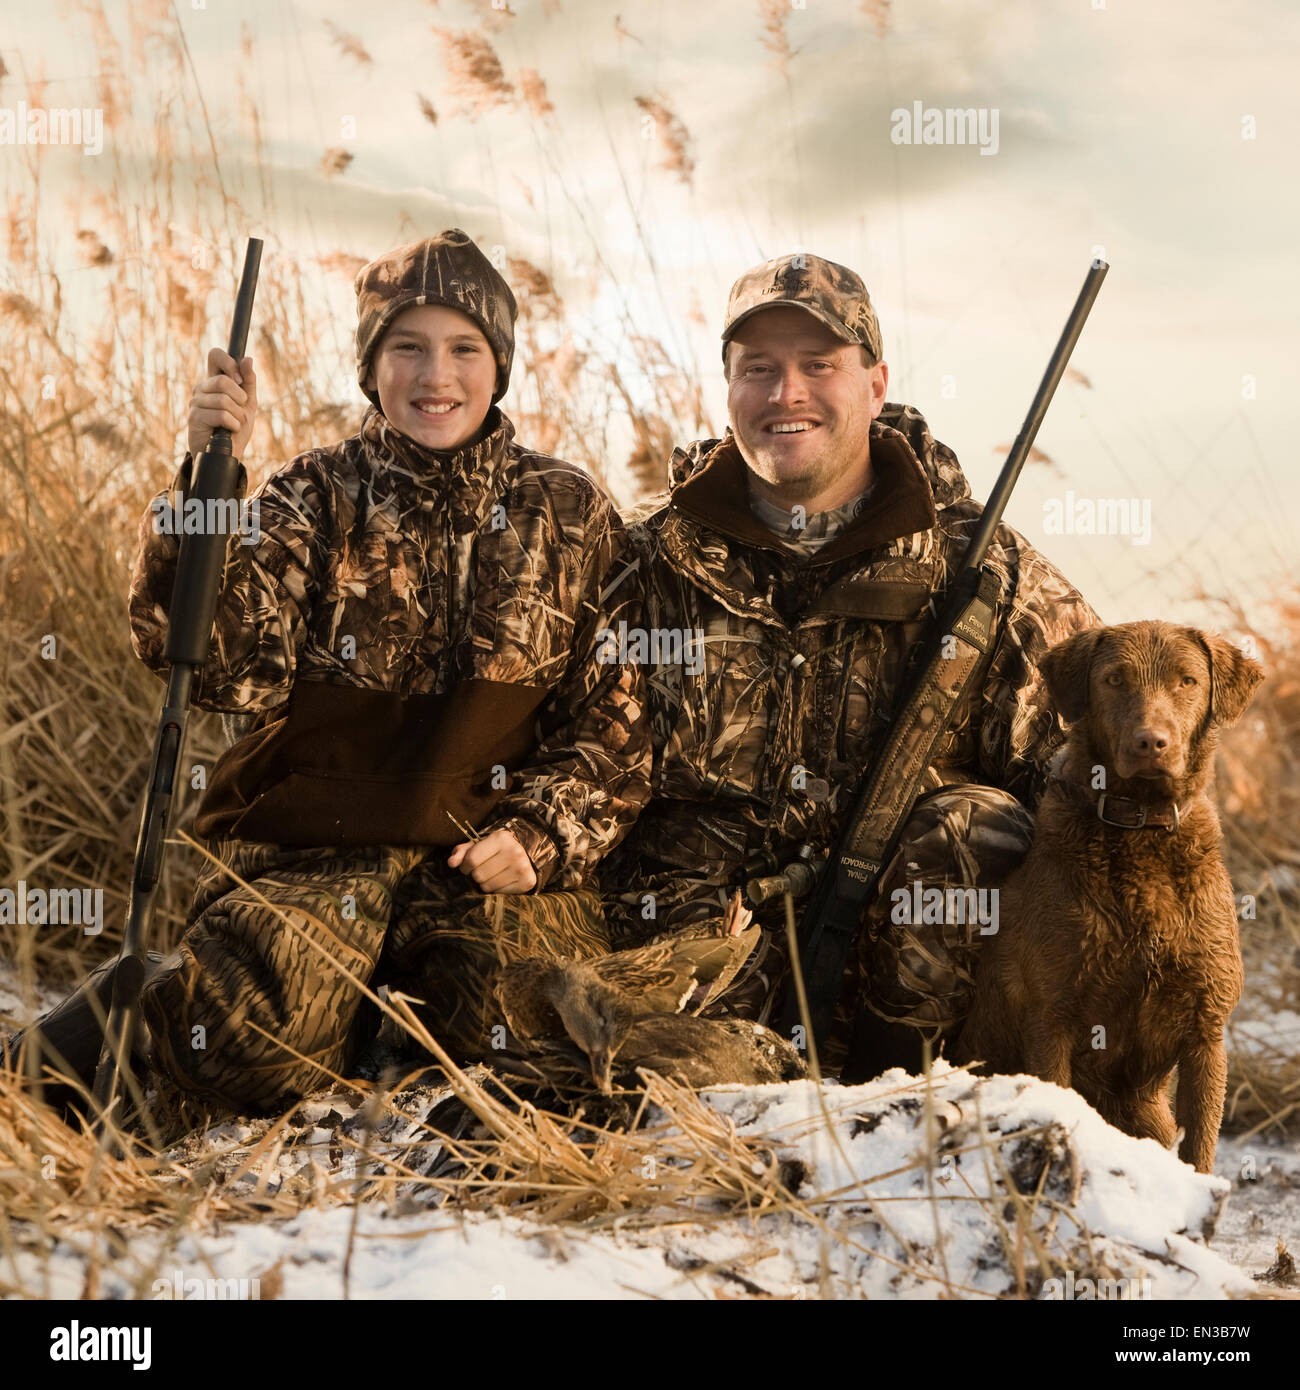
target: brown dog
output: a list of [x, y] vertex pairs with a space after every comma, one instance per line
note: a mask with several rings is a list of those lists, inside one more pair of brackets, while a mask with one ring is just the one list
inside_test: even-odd
[[1167, 1085], [1178, 1066], [1177, 1123], [1185, 1131], [1179, 1155], [1203, 1173], [1212, 1170], [1227, 1081], [1222, 1029], [1241, 992], [1242, 970], [1233, 888], [1219, 853], [1221, 830], [1211, 796], [1217, 730], [1240, 718], [1264, 674], [1260, 666], [1219, 636], [1163, 622], [1146, 621], [1081, 632], [1048, 651], [1041, 664], [1044, 681], [1070, 731], [1063, 757], [1039, 804], [1033, 848], [999, 893], [999, 929], [981, 953], [973, 1010], [954, 1050], [957, 1062], [983, 1060], [993, 1072], [1027, 1072], [1077, 1090], [1114, 1126], [1170, 1147], [1176, 1134]]

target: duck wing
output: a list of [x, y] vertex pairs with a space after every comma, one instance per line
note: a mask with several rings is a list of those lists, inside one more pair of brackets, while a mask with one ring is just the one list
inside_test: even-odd
[[718, 996], [734, 978], [759, 941], [762, 929], [755, 924], [738, 935], [689, 937], [622, 952], [582, 964], [625, 995], [636, 1014], [672, 1014], [682, 1011], [701, 985], [705, 987], [697, 1005], [692, 1001], [692, 1012]]
[[544, 1038], [564, 1038], [567, 1032], [553, 1001], [557, 963], [543, 958], [530, 958], [512, 962], [500, 968], [495, 985], [495, 996], [510, 1032], [523, 1041]]
[[658, 943], [649, 946], [612, 954], [584, 964], [603, 982], [625, 996], [629, 1006], [635, 1013], [675, 1013], [681, 1008], [695, 986], [694, 970], [689, 960], [676, 958], [674, 943]]
[[616, 1067], [621, 1073], [647, 1068], [696, 1088], [727, 1084], [763, 1084], [806, 1076], [802, 1061], [792, 1047], [772, 1031], [756, 1023], [735, 1019], [713, 1020], [684, 1015], [654, 1015], [635, 1020], [617, 1055]]
[[699, 988], [687, 1006], [691, 1013], [697, 1013], [722, 995], [747, 963], [762, 937], [762, 928], [754, 923], [739, 933], [716, 939], [705, 938], [693, 943], [682, 943], [702, 947], [712, 947], [716, 949], [698, 951], [696, 977]]

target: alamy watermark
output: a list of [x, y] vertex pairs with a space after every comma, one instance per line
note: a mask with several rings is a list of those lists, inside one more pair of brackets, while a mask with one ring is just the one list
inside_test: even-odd
[[0, 145], [81, 145], [83, 155], [100, 155], [103, 149], [103, 110], [99, 108], [47, 108], [31, 106], [21, 99], [15, 107], [0, 107]]
[[919, 880], [909, 886], [896, 889], [891, 893], [891, 921], [896, 924], [979, 924], [981, 935], [995, 935], [999, 928], [999, 890], [995, 888], [951, 887], [924, 886]]
[[1152, 1280], [1148, 1277], [1107, 1279], [1075, 1278], [1073, 1269], [1067, 1269], [1064, 1279], [1050, 1278], [1044, 1281], [1039, 1297], [1047, 1301], [1148, 1300], [1152, 1298]]
[[202, 534], [240, 535], [242, 545], [251, 546], [260, 542], [260, 499], [256, 497], [242, 499], [186, 497], [180, 489], [157, 496], [151, 504], [153, 530], [156, 534], [177, 535]]
[[103, 929], [103, 889], [75, 888], [42, 889], [28, 886], [26, 880], [19, 880], [15, 888], [0, 888], [0, 925], [80, 925], [85, 935], [98, 935]]
[[69, 1325], [60, 1325], [51, 1329], [49, 1358], [54, 1361], [131, 1361], [135, 1370], [148, 1370], [151, 1365], [151, 1328], [130, 1326], [114, 1327], [94, 1325], [82, 1326], [78, 1320], [72, 1320]]
[[602, 628], [597, 633], [598, 647], [596, 655], [597, 664], [644, 665], [665, 666], [682, 665], [691, 675], [701, 675], [704, 669], [704, 634], [703, 629], [639, 628], [620, 623], [618, 629]]
[[243, 1301], [260, 1299], [260, 1283], [257, 1275], [250, 1278], [209, 1278], [185, 1277], [183, 1270], [174, 1269], [171, 1278], [156, 1278], [151, 1285], [153, 1299], [164, 1301]]
[[996, 155], [999, 147], [999, 108], [928, 108], [918, 99], [910, 108], [897, 108], [891, 111], [891, 141], [895, 144], [954, 145], [979, 144], [981, 155]]
[[1049, 535], [1122, 535], [1130, 537], [1132, 545], [1148, 545], [1151, 538], [1151, 498], [1077, 497], [1072, 490], [1067, 490], [1064, 499], [1050, 498], [1043, 502], [1044, 532]]

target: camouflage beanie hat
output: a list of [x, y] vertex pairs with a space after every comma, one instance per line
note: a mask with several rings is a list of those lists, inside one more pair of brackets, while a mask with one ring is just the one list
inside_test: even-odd
[[503, 396], [508, 386], [513, 356], [517, 302], [506, 281], [464, 231], [454, 227], [419, 242], [400, 247], [365, 266], [356, 276], [358, 322], [356, 342], [358, 385], [375, 406], [380, 405], [376, 391], [366, 389], [365, 380], [381, 338], [398, 314], [412, 305], [445, 305], [467, 314], [483, 332], [494, 353], [498, 368], [493, 404]]

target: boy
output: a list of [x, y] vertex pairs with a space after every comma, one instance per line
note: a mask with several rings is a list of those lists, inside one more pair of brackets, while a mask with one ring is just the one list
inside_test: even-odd
[[[236, 1108], [270, 1109], [315, 1087], [356, 1055], [360, 994], [329, 960], [365, 980], [395, 979], [430, 1002], [429, 1024], [449, 1049], [470, 1056], [487, 1046], [490, 972], [509, 954], [593, 955], [608, 949], [597, 898], [581, 888], [594, 863], [620, 840], [648, 796], [650, 752], [638, 670], [609, 661], [597, 634], [639, 620], [621, 525], [607, 495], [578, 467], [522, 449], [497, 404], [509, 384], [516, 304], [507, 284], [464, 232], [454, 229], [383, 256], [358, 273], [357, 380], [372, 405], [355, 437], [306, 453], [267, 481], [256, 500], [254, 544], [231, 538], [210, 654], [193, 699], [204, 708], [253, 716], [252, 728], [216, 764], [194, 823], [221, 861], [200, 872], [188, 928], [176, 955], [155, 962], [141, 998], [141, 1055], [183, 1091]], [[158, 498], [144, 519], [129, 608], [136, 654], [160, 675], [178, 541], [156, 525]], [[249, 440], [257, 402], [254, 368], [214, 349], [189, 409], [190, 456], [200, 453], [215, 426], [230, 428], [237, 458]], [[92, 1074], [101, 1039], [89, 990], [108, 998], [111, 963], [35, 1027], [83, 1077]], [[187, 455], [173, 487], [188, 488], [192, 458]]]

